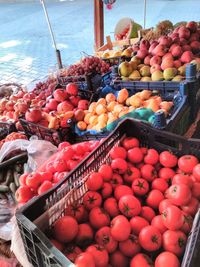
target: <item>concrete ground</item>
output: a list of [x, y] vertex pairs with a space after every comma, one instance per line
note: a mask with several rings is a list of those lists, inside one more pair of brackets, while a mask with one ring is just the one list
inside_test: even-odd
[[[56, 59], [54, 49], [50, 37], [44, 15], [42, 7], [39, 0], [36, 2], [26, 2], [15, 1], [12, 3], [0, 0], [0, 83], [11, 82], [17, 82], [27, 84], [46, 75], [50, 72], [55, 69]], [[78, 60], [84, 52], [89, 54], [93, 54], [93, 45], [94, 41], [93, 28], [93, 0], [65, 0], [58, 2], [48, 1], [47, 6], [58, 46], [61, 52], [62, 58], [64, 65], [68, 65]], [[153, 26], [158, 22], [164, 19], [168, 19], [175, 23], [176, 22], [186, 20], [199, 20], [200, 8], [199, 0], [147, 0], [147, 27]], [[113, 35], [114, 28], [118, 20], [123, 17], [131, 17], [137, 22], [143, 24], [143, 0], [118, 0], [111, 11], [105, 10], [105, 35]]]

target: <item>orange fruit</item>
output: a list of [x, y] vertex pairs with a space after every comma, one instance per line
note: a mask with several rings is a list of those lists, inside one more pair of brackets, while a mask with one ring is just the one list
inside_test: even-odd
[[140, 92], [140, 97], [142, 100], [146, 100], [149, 99], [152, 93], [150, 90], [142, 90], [144, 91]]
[[143, 102], [140, 97], [134, 95], [130, 97], [130, 105], [136, 108], [137, 108], [141, 107]]
[[123, 103], [125, 102], [129, 95], [128, 90], [124, 88], [125, 89], [121, 89], [118, 94], [117, 99], [118, 103], [122, 104]]
[[106, 104], [106, 99], [104, 98], [100, 98], [97, 102], [97, 104], [107, 105]]
[[160, 103], [160, 108], [162, 109], [166, 109], [164, 110], [169, 111], [173, 105], [173, 102], [170, 102], [164, 101]]
[[91, 122], [89, 122], [90, 118], [94, 115], [92, 113], [87, 113], [84, 118], [84, 122], [88, 124]]
[[107, 94], [105, 98], [107, 103], [109, 103], [116, 100], [116, 98], [114, 94], [112, 93], [108, 93], [110, 94]]
[[108, 119], [108, 114], [104, 114], [106, 113], [99, 115], [98, 118], [98, 123], [103, 122], [105, 122], [106, 123]]
[[96, 102], [92, 102], [89, 106], [88, 111], [92, 113], [96, 113], [95, 112], [97, 104]]
[[96, 115], [92, 115], [89, 120], [89, 124], [93, 125], [93, 126], [97, 124], [98, 122], [98, 116]]
[[87, 126], [87, 124], [83, 121], [79, 121], [77, 124], [78, 129], [83, 131], [86, 130]]
[[113, 110], [114, 113], [118, 113], [119, 114], [123, 109], [123, 105], [119, 104], [115, 105], [115, 106]]
[[96, 114], [99, 115], [100, 115], [107, 112], [106, 106], [102, 104], [98, 104], [96, 107]]
[[116, 101], [111, 101], [107, 106], [107, 110], [111, 112], [112, 110], [113, 112], [115, 105], [118, 103]]
[[130, 97], [126, 99], [126, 105], [129, 106], [130, 106]]

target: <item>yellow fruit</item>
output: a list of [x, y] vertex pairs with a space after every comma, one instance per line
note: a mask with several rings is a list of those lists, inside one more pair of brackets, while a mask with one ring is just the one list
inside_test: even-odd
[[142, 106], [142, 101], [140, 97], [134, 95], [130, 97], [130, 105], [136, 108], [138, 108]]
[[117, 104], [117, 106], [116, 104], [113, 110], [113, 112], [118, 114], [123, 110], [123, 106], [121, 104]]
[[111, 102], [116, 100], [116, 98], [114, 94], [112, 93], [108, 93], [110, 94], [107, 94], [105, 98], [107, 103], [111, 103]]
[[83, 121], [79, 121], [77, 124], [78, 129], [84, 131], [82, 130], [86, 130], [87, 126], [87, 124]]
[[142, 90], [144, 91], [140, 92], [140, 97], [142, 100], [146, 100], [149, 99], [150, 95], [151, 97], [152, 92], [149, 90]]
[[107, 125], [118, 119], [117, 117], [112, 117], [114, 118], [109, 118], [107, 122]]
[[103, 122], [105, 122], [106, 123], [108, 119], [108, 114], [102, 114], [98, 116], [98, 123]]
[[111, 112], [112, 110], [113, 112], [115, 105], [118, 103], [115, 101], [110, 102], [107, 106], [107, 110]]
[[126, 99], [126, 105], [129, 106], [130, 106], [130, 97]]
[[98, 122], [98, 116], [96, 115], [92, 115], [94, 116], [91, 116], [89, 120], [89, 124], [93, 125], [93, 126], [97, 124]]
[[87, 130], [91, 130], [93, 127], [94, 126], [90, 124], [88, 125], [87, 126]]
[[87, 113], [84, 118], [84, 122], [87, 124], [91, 123], [89, 122], [90, 118], [94, 115], [91, 113]]
[[150, 99], [148, 104], [147, 107], [148, 108], [153, 109], [151, 110], [155, 112], [159, 110], [159, 105], [155, 99]]
[[103, 122], [99, 122], [95, 127], [96, 131], [99, 131], [106, 127], [107, 123]]
[[100, 98], [97, 102], [97, 104], [107, 105], [106, 104], [106, 99], [104, 98]]
[[88, 111], [92, 113], [96, 113], [95, 112], [97, 104], [96, 102], [92, 102], [89, 106]]
[[123, 103], [125, 102], [129, 95], [128, 91], [126, 90], [128, 89], [123, 88], [125, 89], [121, 89], [118, 94], [117, 99], [118, 103], [122, 104]]
[[99, 115], [107, 112], [106, 106], [102, 104], [98, 104], [96, 107], [96, 114]]

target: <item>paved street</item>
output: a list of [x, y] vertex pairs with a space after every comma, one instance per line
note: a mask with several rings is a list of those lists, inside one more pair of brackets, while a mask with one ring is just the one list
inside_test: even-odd
[[[34, 80], [47, 75], [49, 70], [55, 68], [56, 58], [49, 34], [42, 7], [39, 0], [38, 2], [28, 3], [0, 3], [0, 83], [9, 82], [13, 81], [27, 84]], [[61, 2], [55, 2], [47, 3], [49, 14], [55, 34], [57, 43], [61, 51], [63, 62], [67, 66], [76, 61], [81, 57], [82, 51], [92, 55], [94, 38], [93, 33], [93, 0], [64, 0]], [[179, 21], [188, 20], [199, 20], [200, 6], [199, 0], [147, 0], [147, 27], [153, 26], [159, 21], [165, 19], [169, 19], [174, 23]], [[105, 35], [112, 34], [116, 23], [122, 17], [130, 17], [139, 23], [143, 23], [143, 0], [118, 0], [111, 11], [105, 10]]]

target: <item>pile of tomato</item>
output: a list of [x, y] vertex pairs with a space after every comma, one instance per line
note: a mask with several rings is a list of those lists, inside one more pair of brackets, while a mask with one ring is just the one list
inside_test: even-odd
[[43, 194], [49, 190], [55, 185], [66, 177], [70, 171], [71, 171], [92, 151], [99, 145], [99, 141], [95, 140], [94, 141], [90, 141], [72, 145], [67, 142], [60, 143], [58, 147], [58, 152], [54, 154], [46, 161], [35, 171], [30, 173], [25, 173], [21, 175], [19, 179], [20, 185], [15, 194], [16, 199], [18, 203], [23, 204], [25, 203], [34, 197]]
[[97, 172], [91, 173], [86, 182], [88, 190], [83, 198], [83, 203], [79, 204], [75, 202], [66, 208], [65, 215], [56, 221], [52, 230], [51, 242], [70, 260], [75, 263], [75, 267], [153, 267], [179, 267], [185, 248], [188, 235], [191, 229], [194, 217], [199, 207], [200, 193], [200, 165], [198, 159], [192, 155], [186, 155], [179, 157], [167, 151], [159, 153], [154, 149], [149, 149], [140, 146], [138, 139], [127, 137], [122, 141], [120, 146], [114, 147], [110, 152], [111, 162], [101, 165]]

